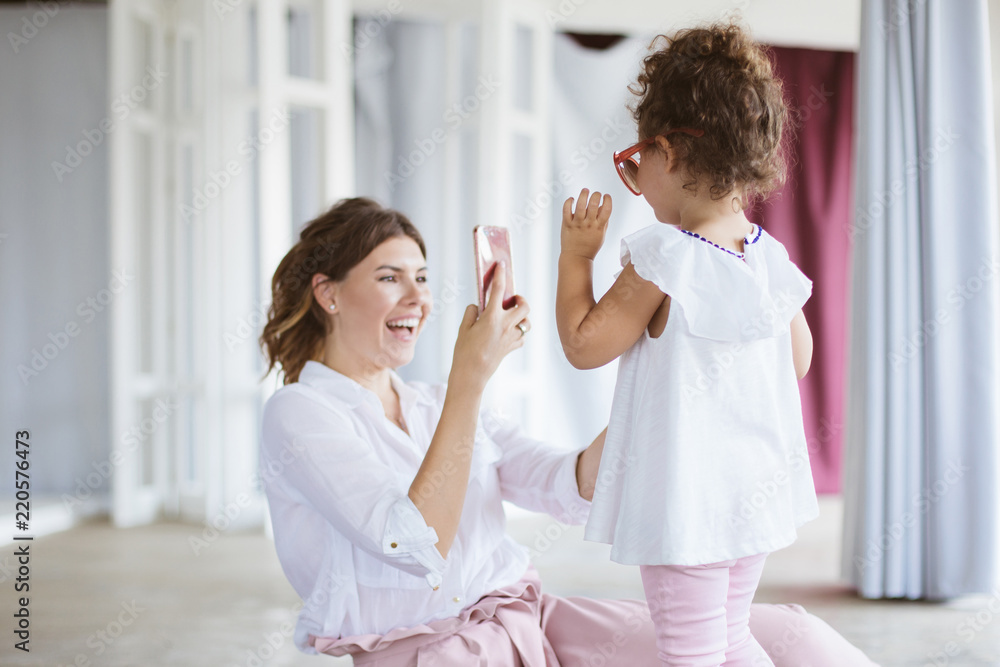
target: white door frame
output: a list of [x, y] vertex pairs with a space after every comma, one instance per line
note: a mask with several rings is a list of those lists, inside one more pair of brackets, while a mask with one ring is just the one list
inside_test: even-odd
[[[109, 208], [111, 270], [134, 276], [134, 282], [122, 291], [110, 308], [110, 406], [112, 482], [112, 518], [118, 527], [150, 522], [160, 513], [167, 484], [167, 434], [170, 412], [165, 340], [153, 333], [165, 327], [166, 305], [157, 296], [165, 292], [167, 275], [163, 256], [154, 252], [164, 239], [166, 84], [157, 73], [165, 66], [162, 27], [166, 12], [163, 0], [117, 0], [109, 3], [109, 107], [116, 126], [109, 134], [110, 187]], [[147, 28], [149, 40], [143, 44], [138, 26]], [[143, 144], [149, 152], [137, 154]], [[152, 476], [143, 474], [151, 468]]]
[[[270, 276], [292, 242], [290, 168], [296, 156], [290, 154], [288, 126], [274, 127], [294, 105], [319, 110], [323, 118], [322, 180], [315, 211], [353, 192], [353, 81], [351, 64], [337, 47], [351, 39], [351, 10], [344, 0], [263, 0], [217, 4], [193, 0], [113, 0], [109, 3], [110, 85], [112, 99], [135, 86], [136, 62], [166, 70], [165, 80], [148, 93], [148, 102], [132, 109], [109, 137], [111, 265], [136, 276], [135, 285], [123, 291], [111, 306], [110, 393], [113, 474], [111, 513], [115, 526], [139, 526], [163, 516], [216, 525], [223, 515], [227, 525], [258, 525], [264, 515], [263, 500], [255, 484], [260, 406], [274, 388], [273, 376], [263, 383], [256, 341], [270, 297]], [[289, 8], [306, 8], [315, 21], [321, 76], [309, 80], [288, 75], [286, 34]], [[247, 139], [271, 138], [252, 156], [243, 150]], [[250, 20], [256, 16], [256, 50], [251, 50]], [[143, 47], [142, 34], [150, 35], [148, 52]], [[252, 111], [257, 110], [256, 128], [249, 125]], [[254, 82], [247, 75], [253, 65], [258, 73]], [[140, 145], [149, 145], [148, 153], [136, 153]]]

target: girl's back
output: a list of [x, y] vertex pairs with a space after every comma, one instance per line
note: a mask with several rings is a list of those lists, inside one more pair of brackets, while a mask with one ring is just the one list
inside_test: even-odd
[[666, 224], [652, 225], [622, 240], [622, 264], [632, 263], [637, 273], [671, 296], [665, 329], [655, 338], [647, 330], [621, 358], [612, 412], [586, 538], [613, 544], [612, 559], [627, 564], [698, 564], [730, 559], [782, 548], [795, 540], [795, 528], [817, 515], [790, 339], [789, 321], [809, 296], [812, 283], [791, 263], [783, 246], [756, 224], [744, 240], [743, 259]]

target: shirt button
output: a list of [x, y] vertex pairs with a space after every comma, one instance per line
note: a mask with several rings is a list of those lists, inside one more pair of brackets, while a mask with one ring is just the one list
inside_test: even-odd
[[392, 542], [391, 544], [390, 542], [390, 547], [394, 549], [398, 547], [398, 545], [396, 542]]
[[432, 590], [435, 591], [439, 590], [440, 586], [434, 586]]
[[457, 596], [455, 597], [453, 597], [453, 602], [458, 603], [461, 601], [461, 598]]

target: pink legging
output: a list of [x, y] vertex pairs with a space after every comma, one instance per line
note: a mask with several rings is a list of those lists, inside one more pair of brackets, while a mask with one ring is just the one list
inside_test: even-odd
[[[647, 604], [639, 600], [610, 600], [581, 597], [562, 597], [542, 592], [537, 573], [532, 566], [521, 581], [494, 591], [465, 609], [460, 616], [394, 630], [384, 635], [368, 635], [340, 638], [314, 638], [316, 650], [332, 655], [353, 654], [355, 665], [369, 667], [509, 667], [516, 664], [526, 667], [653, 667], [661, 662], [657, 657], [656, 633]], [[825, 622], [796, 605], [754, 604], [750, 611], [750, 626], [755, 637], [773, 658], [775, 667], [878, 667]]]
[[658, 657], [666, 666], [675, 667], [773, 667], [773, 663], [751, 633], [749, 628], [750, 606], [766, 560], [767, 553], [698, 566], [663, 565], [639, 566], [643, 584], [655, 629]]

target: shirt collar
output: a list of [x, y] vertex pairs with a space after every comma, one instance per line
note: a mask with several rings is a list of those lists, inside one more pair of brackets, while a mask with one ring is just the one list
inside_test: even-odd
[[[298, 381], [334, 397], [353, 408], [367, 399], [380, 406], [380, 401], [374, 393], [354, 380], [317, 361], [308, 360], [300, 372]], [[410, 386], [395, 371], [390, 369], [390, 382], [404, 406], [416, 403], [433, 404], [433, 399], [425, 392]]]

